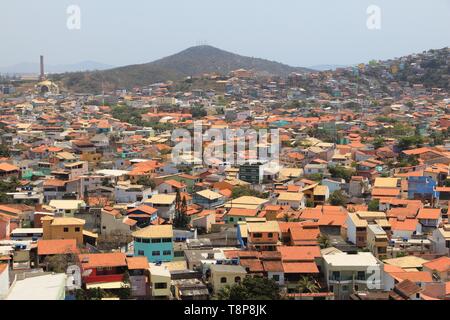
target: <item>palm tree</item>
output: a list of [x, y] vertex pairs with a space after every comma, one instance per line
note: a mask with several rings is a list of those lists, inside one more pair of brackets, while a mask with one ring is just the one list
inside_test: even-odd
[[327, 248], [331, 246], [331, 243], [329, 237], [326, 235], [320, 235], [318, 238], [318, 242], [321, 248]]
[[319, 288], [318, 287], [313, 280], [306, 276], [304, 276], [299, 280], [298, 285], [299, 293], [315, 293], [319, 292]]

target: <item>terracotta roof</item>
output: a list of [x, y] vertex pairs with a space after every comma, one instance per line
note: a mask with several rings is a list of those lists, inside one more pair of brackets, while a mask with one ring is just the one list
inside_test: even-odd
[[438, 220], [441, 214], [441, 209], [437, 208], [438, 209], [428, 208], [421, 208], [417, 216], [418, 219], [431, 219]]
[[440, 258], [439, 258], [423, 264], [423, 266], [431, 270], [436, 270], [439, 272], [445, 272], [445, 271], [449, 272], [450, 270], [450, 258], [445, 256]]
[[313, 262], [284, 262], [282, 263], [285, 274], [286, 273], [319, 273], [319, 271], [317, 265]]
[[126, 257], [125, 253], [97, 253], [95, 254], [80, 254], [79, 259], [81, 263], [83, 269], [88, 269], [100, 267], [114, 267], [127, 266]]
[[143, 256], [138, 256], [140, 257], [127, 257], [126, 259], [127, 265], [129, 270], [137, 270], [148, 269], [149, 267], [149, 263], [147, 257]]
[[280, 246], [276, 249], [281, 253], [283, 262], [290, 261], [312, 261], [316, 258], [321, 256], [320, 247], [318, 246]]
[[74, 253], [78, 253], [77, 245], [75, 239], [62, 239], [60, 240], [39, 240], [37, 244], [38, 251], [38, 255], [50, 255], [61, 254]]

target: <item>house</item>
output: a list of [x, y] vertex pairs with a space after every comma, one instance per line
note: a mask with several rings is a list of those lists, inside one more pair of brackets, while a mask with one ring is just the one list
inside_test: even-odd
[[13, 177], [18, 178], [20, 178], [21, 172], [20, 168], [16, 166], [3, 162], [5, 163], [0, 163], [0, 179], [5, 180]]
[[170, 194], [155, 194], [149, 199], [144, 201], [145, 205], [148, 205], [158, 210], [157, 215], [162, 218], [167, 219], [173, 218], [173, 217], [175, 210], [175, 205], [176, 195]]
[[180, 192], [187, 192], [187, 186], [185, 183], [170, 179], [163, 182], [159, 185], [156, 188], [160, 194], [168, 194]]
[[82, 200], [51, 200], [49, 203], [49, 207], [51, 207], [56, 215], [58, 216], [67, 217], [72, 217], [81, 210], [85, 208], [86, 208], [86, 203]]
[[131, 286], [131, 295], [134, 297], [145, 297], [149, 295], [149, 287], [150, 283], [148, 273], [149, 263], [146, 257], [127, 257], [126, 259], [129, 278]]
[[377, 224], [369, 224], [367, 227], [367, 247], [378, 259], [382, 260], [387, 258], [387, 250], [389, 242], [388, 236], [386, 232], [382, 227]]
[[251, 196], [244, 196], [237, 198], [229, 201], [225, 203], [225, 208], [233, 208], [250, 209], [261, 210], [265, 204], [266, 204], [270, 201], [269, 200]]
[[281, 192], [278, 197], [277, 200], [277, 204], [283, 206], [288, 206], [296, 210], [304, 208], [306, 206], [304, 194], [300, 192], [296, 193], [292, 192]]
[[420, 300], [421, 294], [423, 290], [422, 288], [410, 280], [408, 279], [407, 279], [395, 285], [394, 289], [389, 293], [390, 299], [391, 300]]
[[418, 213], [416, 217], [421, 225], [422, 225], [422, 231], [426, 229], [431, 231], [437, 228], [440, 224], [442, 220], [441, 213], [441, 209], [439, 208], [421, 208]]
[[276, 251], [277, 246], [281, 245], [281, 233], [279, 225], [277, 221], [267, 221], [263, 222], [246, 222], [247, 232], [247, 246], [250, 250], [263, 251]]
[[119, 182], [115, 187], [114, 192], [114, 196], [117, 203], [134, 203], [138, 202], [140, 203], [148, 199], [152, 196], [152, 188], [141, 185], [128, 183], [129, 182], [121, 183]]
[[435, 279], [436, 280], [442, 282], [446, 282], [450, 281], [450, 257], [446, 256], [444, 256], [430, 261], [423, 264], [423, 270], [432, 274]]
[[434, 250], [437, 254], [450, 255], [450, 224], [446, 224], [439, 228], [435, 229], [432, 234], [432, 237], [434, 246]]
[[55, 218], [50, 216], [46, 216], [41, 219], [43, 230], [43, 240], [66, 239], [75, 239], [78, 244], [82, 244], [84, 239], [83, 236], [83, 229], [85, 224], [85, 220], [74, 218]]
[[330, 196], [330, 192], [327, 185], [319, 185], [315, 187], [313, 193], [313, 201], [315, 205], [324, 205], [328, 200]]
[[[130, 218], [127, 216], [122, 215], [120, 211], [116, 209], [108, 208], [110, 210], [106, 210], [104, 207], [101, 211], [101, 221], [100, 225], [101, 229], [100, 233], [104, 235], [120, 234], [125, 236], [130, 234], [137, 229], [138, 220]], [[154, 208], [148, 207], [152, 210]]]
[[137, 226], [141, 228], [145, 227], [151, 224], [152, 223], [157, 221], [158, 217], [157, 213], [158, 211], [157, 209], [146, 205], [142, 205], [138, 207], [133, 209], [129, 209], [127, 212], [127, 217], [130, 219], [137, 221]]
[[233, 206], [223, 217], [224, 222], [230, 224], [235, 224], [240, 221], [245, 221], [247, 217], [248, 218], [252, 218], [256, 217], [258, 213], [258, 209], [245, 209], [234, 207]]
[[149, 262], [172, 261], [174, 257], [173, 240], [173, 232], [172, 225], [152, 225], [132, 233], [134, 244], [134, 256], [146, 256]]
[[186, 301], [199, 300], [209, 300], [209, 291], [206, 285], [199, 279], [194, 278], [192, 279], [182, 279], [172, 280], [172, 286], [174, 289], [174, 298], [178, 300]]
[[152, 263], [149, 264], [150, 281], [151, 291], [151, 295], [153, 299], [169, 299], [172, 297], [171, 286], [171, 276], [170, 272], [167, 268], [163, 266], [159, 266]]
[[212, 191], [208, 189], [204, 189], [206, 190], [199, 191], [193, 194], [193, 203], [201, 206], [206, 209], [208, 209], [215, 208], [224, 204], [225, 198], [222, 194]]
[[55, 239], [53, 240], [38, 240], [37, 244], [38, 264], [45, 266], [44, 261], [45, 263], [45, 258], [49, 256], [62, 255], [78, 254], [78, 251], [76, 239]]
[[345, 184], [345, 180], [344, 179], [334, 180], [326, 178], [321, 180], [321, 185], [324, 186], [328, 187], [328, 194], [332, 194], [334, 192], [342, 189]]
[[213, 294], [217, 294], [221, 289], [228, 285], [230, 286], [234, 284], [239, 283], [245, 278], [247, 273], [244, 267], [237, 265], [231, 265], [215, 264], [210, 266], [211, 275], [210, 278], [210, 282], [213, 290]]
[[334, 293], [336, 298], [342, 300], [349, 299], [349, 296], [355, 292], [362, 291], [380, 290], [382, 288], [383, 270], [383, 264], [378, 260], [369, 252], [359, 252], [355, 253], [336, 253], [323, 256], [324, 266], [324, 273], [326, 282], [330, 292]]
[[281, 246], [276, 249], [281, 253], [282, 264], [285, 278], [285, 282], [287, 282], [288, 292], [296, 291], [298, 282], [303, 276], [317, 279], [320, 274], [317, 263], [319, 258], [321, 257], [320, 246]]
[[124, 283], [124, 275], [128, 268], [125, 253], [115, 252], [113, 253], [104, 253], [82, 254], [78, 254], [78, 262], [79, 260], [82, 276], [82, 282], [86, 289], [97, 288], [114, 291], [128, 285], [129, 284]]

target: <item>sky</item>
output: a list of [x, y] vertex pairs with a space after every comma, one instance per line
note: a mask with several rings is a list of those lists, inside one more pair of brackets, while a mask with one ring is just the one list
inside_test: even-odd
[[[48, 64], [68, 64], [89, 60], [116, 66], [149, 62], [199, 44], [206, 44], [239, 54], [273, 60], [296, 66], [335, 65], [349, 65], [377, 59], [387, 59], [431, 49], [436, 49], [450, 46], [450, 0], [279, 0], [129, 0], [125, 1], [109, 0], [14, 0], [2, 5], [0, 12], [0, 66], [8, 66], [25, 62], [39, 62], [39, 54], [44, 54]], [[367, 9], [371, 4], [380, 7], [380, 29], [369, 29], [366, 23], [369, 17]], [[80, 10], [80, 29], [68, 29], [67, 20], [74, 17], [66, 12], [70, 5], [77, 5]]]

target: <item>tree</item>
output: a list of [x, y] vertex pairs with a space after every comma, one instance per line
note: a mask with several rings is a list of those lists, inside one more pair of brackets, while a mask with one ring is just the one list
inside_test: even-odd
[[375, 139], [373, 143], [374, 148], [377, 149], [378, 149], [384, 146], [384, 138], [382, 137], [379, 137], [375, 138]]
[[50, 255], [49, 255], [45, 257], [44, 262], [46, 266], [47, 271], [53, 272], [56, 273], [66, 273], [68, 267], [76, 262], [75, 254], [71, 253], [66, 254]]
[[106, 292], [103, 290], [99, 288], [93, 288], [89, 289], [80, 289], [76, 290], [75, 294], [76, 300], [101, 300], [107, 296]]
[[298, 288], [300, 293], [317, 293], [319, 290], [318, 286], [317, 286], [313, 280], [306, 276], [302, 276], [298, 283]]
[[379, 211], [379, 206], [380, 202], [379, 199], [373, 199], [369, 202], [368, 206], [368, 210], [371, 211]]
[[335, 190], [330, 196], [329, 201], [331, 205], [338, 206], [344, 206], [347, 204], [348, 200], [347, 196], [340, 190]]
[[321, 248], [327, 248], [331, 246], [331, 242], [328, 236], [323, 234], [318, 237], [318, 242]]
[[235, 199], [244, 196], [251, 196], [265, 198], [265, 195], [262, 193], [258, 191], [254, 190], [247, 186], [237, 186], [233, 188], [232, 193], [232, 199]]
[[177, 191], [175, 203], [175, 216], [173, 222], [174, 227], [183, 229], [186, 228], [189, 223], [189, 219], [187, 215], [186, 214], [187, 210], [187, 206], [186, 197], [181, 198], [181, 195], [179, 191]]
[[192, 117], [194, 118], [198, 118], [205, 117], [207, 114], [206, 110], [201, 106], [194, 106], [192, 109]]
[[142, 176], [137, 180], [137, 184], [152, 188], [150, 189], [154, 189], [156, 186], [156, 184], [154, 180], [147, 176]]
[[332, 177], [337, 178], [343, 179], [347, 182], [349, 182], [354, 174], [354, 170], [353, 169], [349, 169], [345, 167], [341, 166], [334, 166], [336, 167], [331, 167], [329, 170]]
[[281, 298], [279, 289], [278, 285], [274, 280], [263, 277], [258, 277], [247, 277], [240, 283], [235, 284], [231, 286], [227, 286], [221, 289], [217, 294], [216, 298], [219, 300], [280, 300]]

